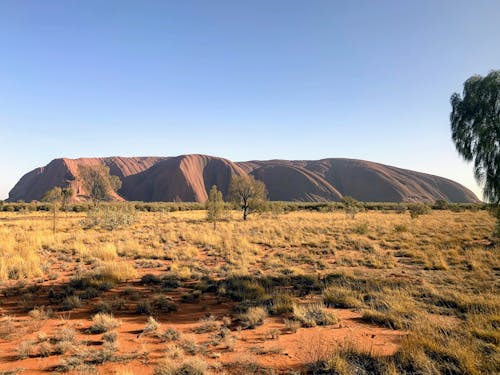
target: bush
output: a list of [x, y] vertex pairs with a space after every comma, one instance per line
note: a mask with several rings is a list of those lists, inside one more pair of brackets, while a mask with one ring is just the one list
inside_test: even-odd
[[338, 323], [338, 319], [333, 312], [328, 311], [322, 303], [314, 303], [312, 304], [301, 305], [295, 304], [293, 311], [293, 315], [294, 319], [301, 322], [304, 327], [313, 327], [317, 325], [330, 325]]
[[170, 327], [171, 328], [168, 328], [162, 333], [158, 336], [164, 341], [176, 341], [179, 339], [180, 335], [180, 333], [176, 330], [175, 329]]
[[34, 342], [32, 341], [22, 341], [19, 345], [17, 351], [17, 355], [18, 359], [24, 359], [29, 357], [33, 355], [34, 353]]
[[353, 227], [353, 232], [357, 234], [364, 235], [366, 235], [369, 231], [369, 226], [367, 222], [363, 222], [358, 224]]
[[287, 331], [292, 333], [296, 333], [299, 328], [301, 327], [301, 323], [295, 320], [289, 319], [284, 319], [285, 329]]
[[144, 335], [153, 335], [157, 333], [160, 327], [160, 323], [158, 323], [151, 315], [148, 319], [142, 332], [139, 336], [140, 337]]
[[125, 281], [130, 279], [137, 278], [138, 274], [134, 267], [128, 263], [124, 262], [102, 262], [95, 272], [95, 277], [103, 281], [107, 281], [112, 283], [116, 283]]
[[293, 307], [296, 302], [296, 298], [290, 295], [286, 294], [278, 294], [271, 299], [270, 309], [270, 313], [274, 315], [280, 315], [290, 313], [293, 311]]
[[330, 307], [345, 308], [356, 308], [362, 306], [361, 296], [356, 292], [346, 288], [330, 286], [326, 288], [323, 292], [323, 300], [326, 306]]
[[420, 203], [422, 204], [413, 204], [409, 205], [408, 210], [409, 208], [411, 218], [414, 219], [422, 215], [430, 213], [430, 208], [426, 204]]
[[171, 297], [163, 295], [158, 295], [153, 298], [152, 306], [156, 309], [166, 313], [177, 311], [177, 307], [174, 301]]
[[151, 274], [146, 274], [141, 277], [141, 283], [144, 284], [160, 284], [161, 282], [160, 278], [158, 276]]
[[354, 219], [355, 215], [359, 212], [363, 210], [363, 207], [361, 203], [355, 199], [349, 196], [345, 196], [342, 200], [343, 206], [346, 213], [346, 215], [350, 216]]
[[442, 199], [437, 199], [439, 200], [436, 200], [433, 206], [433, 209], [440, 210], [447, 210], [449, 207], [449, 205], [447, 201]]
[[82, 305], [81, 299], [77, 296], [69, 296], [65, 298], [62, 304], [62, 309], [66, 311], [73, 310], [73, 309], [81, 307]]
[[136, 307], [136, 313], [141, 314], [151, 314], [153, 309], [150, 302], [146, 300], [139, 302]]
[[176, 361], [171, 359], [164, 359], [158, 363], [154, 370], [153, 375], [204, 375], [209, 367], [206, 362], [199, 358], [190, 358], [185, 360], [180, 364]]
[[268, 315], [268, 314], [265, 308], [259, 306], [257, 307], [250, 307], [245, 314], [240, 315], [240, 320], [245, 324], [247, 328], [252, 328], [252, 329], [259, 325], [263, 324], [264, 320]]
[[397, 234], [398, 233], [408, 232], [408, 226], [405, 224], [395, 224], [394, 226], [394, 230]]
[[100, 227], [111, 231], [124, 226], [128, 226], [134, 223], [136, 216], [134, 208], [129, 205], [122, 205], [118, 206], [104, 206], [98, 209], [92, 210], [88, 212], [86, 218], [80, 222], [84, 229], [90, 229], [96, 227]]
[[94, 334], [104, 333], [120, 326], [121, 322], [117, 320], [110, 314], [103, 313], [99, 313], [94, 315], [92, 319], [92, 324], [89, 329], [90, 332]]

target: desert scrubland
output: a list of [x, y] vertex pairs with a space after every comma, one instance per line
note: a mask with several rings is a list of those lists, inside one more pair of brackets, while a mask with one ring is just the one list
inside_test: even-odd
[[38, 374], [57, 372], [75, 374], [274, 374], [325, 373], [352, 374], [492, 374], [500, 372], [500, 347], [499, 246], [494, 237], [495, 220], [486, 210], [435, 210], [412, 219], [407, 211], [364, 211], [352, 217], [339, 209], [332, 212], [268, 212], [251, 215], [245, 223], [239, 212], [229, 211], [214, 231], [203, 210], [176, 212], [140, 212], [130, 209], [120, 224], [100, 225], [89, 213], [58, 213], [55, 234], [51, 212], [0, 212], [0, 374]]

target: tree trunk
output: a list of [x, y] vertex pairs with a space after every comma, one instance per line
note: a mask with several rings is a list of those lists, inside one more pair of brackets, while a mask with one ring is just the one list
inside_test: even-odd
[[53, 234], [55, 234], [56, 230], [56, 205], [54, 202], [53, 207]]
[[245, 221], [247, 220], [248, 212], [248, 206], [245, 205], [243, 208], [243, 220]]

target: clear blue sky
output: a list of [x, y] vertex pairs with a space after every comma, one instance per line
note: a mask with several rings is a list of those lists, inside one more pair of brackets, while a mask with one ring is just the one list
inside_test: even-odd
[[330, 157], [359, 158], [440, 175], [459, 181], [479, 194], [470, 166], [461, 161], [452, 144], [449, 127], [450, 98], [470, 75], [500, 68], [500, 0], [350, 1], [254, 1], [214, 0], [186, 1], [44, 1], [2, 0], [0, 6], [0, 197], [4, 199], [22, 174], [57, 157], [158, 155], [171, 156], [187, 153], [202, 153], [225, 157], [235, 161], [276, 158], [315, 159]]

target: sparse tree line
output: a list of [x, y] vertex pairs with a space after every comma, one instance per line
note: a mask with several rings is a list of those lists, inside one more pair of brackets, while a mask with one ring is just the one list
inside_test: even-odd
[[[298, 211], [327, 212], [339, 211], [344, 210], [344, 206], [342, 202], [308, 202], [286, 201], [265, 201], [261, 212], [269, 212], [284, 213]], [[207, 204], [198, 202], [137, 202], [129, 201], [125, 203], [137, 210], [138, 212], [174, 212], [181, 211], [204, 210]], [[46, 212], [52, 210], [52, 205], [47, 202], [0, 202], [0, 212], [34, 212], [39, 211]], [[418, 203], [400, 202], [360, 202], [361, 211], [388, 211], [407, 212], [410, 206]], [[447, 208], [443, 208], [436, 202], [433, 203], [428, 202], [424, 204], [433, 210], [441, 210], [446, 209], [452, 211], [459, 212], [469, 210], [487, 210], [490, 206], [485, 203], [447, 203]], [[72, 202], [68, 204], [66, 212], [86, 212], [93, 209], [92, 203], [88, 202]], [[105, 201], [100, 203], [100, 207], [111, 206], [119, 206], [125, 204], [124, 202]], [[225, 210], [229, 210], [234, 209], [234, 204], [230, 201], [224, 201], [224, 206]], [[65, 211], [62, 206], [58, 206], [58, 211]]]
[[230, 218], [229, 211], [236, 209], [241, 211], [243, 222], [252, 214], [270, 212], [277, 215], [299, 210], [307, 210], [321, 212], [330, 212], [343, 210], [348, 218], [354, 219], [358, 213], [371, 210], [391, 211], [403, 214], [408, 212], [411, 218], [415, 219], [422, 215], [428, 214], [432, 210], [449, 210], [457, 212], [467, 210], [479, 211], [492, 208], [487, 204], [462, 204], [450, 203], [445, 200], [436, 200], [433, 204], [425, 203], [389, 203], [361, 202], [349, 196], [345, 196], [340, 202], [273, 202], [267, 201], [267, 193], [265, 185], [262, 181], [255, 180], [253, 176], [233, 176], [229, 186], [225, 201], [222, 193], [216, 185], [212, 186], [208, 194], [208, 198], [205, 203], [167, 202], [156, 202], [152, 203], [138, 202], [111, 202], [121, 184], [120, 180], [115, 176], [111, 176], [107, 167], [100, 166], [90, 167], [86, 166], [80, 172], [83, 177], [81, 183], [87, 193], [88, 203], [70, 203], [75, 194], [71, 187], [56, 187], [46, 192], [41, 203], [5, 203], [0, 201], [0, 211], [48, 211], [52, 212], [53, 223], [52, 228], [56, 233], [57, 212], [64, 211], [87, 212], [86, 217], [79, 222], [84, 229], [99, 228], [110, 230], [129, 225], [135, 221], [137, 211], [158, 212], [167, 212], [189, 210], [207, 210], [207, 221], [213, 224], [213, 229], [217, 230], [217, 224]]

